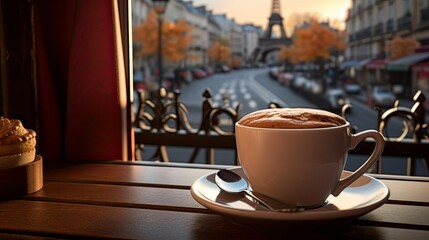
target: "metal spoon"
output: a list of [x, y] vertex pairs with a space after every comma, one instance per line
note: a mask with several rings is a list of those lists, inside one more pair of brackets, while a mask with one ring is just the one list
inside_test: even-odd
[[[217, 172], [215, 177], [215, 181], [218, 187], [224, 191], [231, 193], [235, 193], [246, 194], [254, 199], [261, 205], [273, 211], [280, 212], [297, 212], [305, 210], [304, 208], [301, 208], [290, 206], [285, 207], [285, 205], [275, 200], [260, 194], [259, 193], [257, 197], [249, 188], [248, 182], [243, 178], [234, 172], [226, 169], [222, 169]], [[273, 204], [277, 206], [281, 205], [283, 207], [279, 208], [272, 207]], [[270, 204], [266, 203], [270, 200]], [[261, 199], [263, 196], [264, 200]]]

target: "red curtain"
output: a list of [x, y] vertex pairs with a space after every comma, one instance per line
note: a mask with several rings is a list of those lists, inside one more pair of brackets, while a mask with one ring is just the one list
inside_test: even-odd
[[121, 41], [118, 11], [116, 0], [34, 0], [36, 56], [38, 91], [39, 152], [46, 159], [67, 159], [94, 160], [127, 159], [127, 136], [126, 99], [124, 63]]

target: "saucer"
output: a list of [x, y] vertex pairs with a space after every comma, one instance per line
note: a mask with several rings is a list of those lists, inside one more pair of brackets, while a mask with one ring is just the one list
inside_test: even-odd
[[[288, 213], [271, 211], [258, 204], [253, 200], [244, 195], [227, 193], [221, 190], [215, 183], [215, 173], [211, 173], [196, 180], [191, 187], [191, 193], [194, 199], [202, 205], [214, 211], [229, 220], [237, 224], [253, 228], [278, 228], [282, 229], [309, 228], [324, 228], [331, 227], [346, 223], [379, 207], [386, 202], [389, 196], [389, 190], [385, 184], [378, 180], [365, 174], [345, 189], [339, 196], [335, 197], [331, 195], [327, 200], [326, 204], [322, 207], [305, 211]], [[241, 168], [229, 169], [245, 178]], [[341, 177], [344, 178], [352, 173], [344, 170]]]

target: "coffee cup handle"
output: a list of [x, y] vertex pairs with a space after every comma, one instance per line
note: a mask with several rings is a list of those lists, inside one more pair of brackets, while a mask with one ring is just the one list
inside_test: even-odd
[[355, 181], [367, 171], [380, 157], [384, 149], [385, 142], [383, 136], [378, 132], [374, 130], [367, 130], [351, 136], [350, 144], [349, 149], [354, 149], [358, 143], [367, 138], [371, 138], [375, 140], [375, 147], [372, 153], [365, 163], [354, 172], [350, 175], [343, 179], [340, 179], [337, 185], [332, 192], [332, 195], [337, 196], [348, 186]]

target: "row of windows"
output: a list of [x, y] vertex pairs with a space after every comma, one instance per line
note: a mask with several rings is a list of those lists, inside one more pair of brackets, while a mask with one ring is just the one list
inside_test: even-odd
[[[396, 19], [397, 17], [401, 17], [411, 13], [412, 9], [411, 8], [411, 4], [410, 0], [402, 0], [399, 5], [396, 1], [389, 1], [379, 5], [371, 4], [374, 6], [363, 12], [356, 11], [356, 9], [359, 9], [359, 5], [354, 6], [352, 12], [358, 13], [350, 17], [349, 24], [349, 29], [353, 31], [353, 30], [357, 30], [363, 28], [373, 26], [374, 24], [381, 23], [387, 21], [391, 19]], [[372, 13], [375, 12], [375, 14]]]
[[364, 44], [358, 46], [354, 46], [349, 49], [350, 53], [345, 55], [349, 55], [346, 57], [350, 57], [356, 59], [361, 59], [376, 58], [377, 56], [380, 52], [380, 44], [376, 42], [372, 43]]

